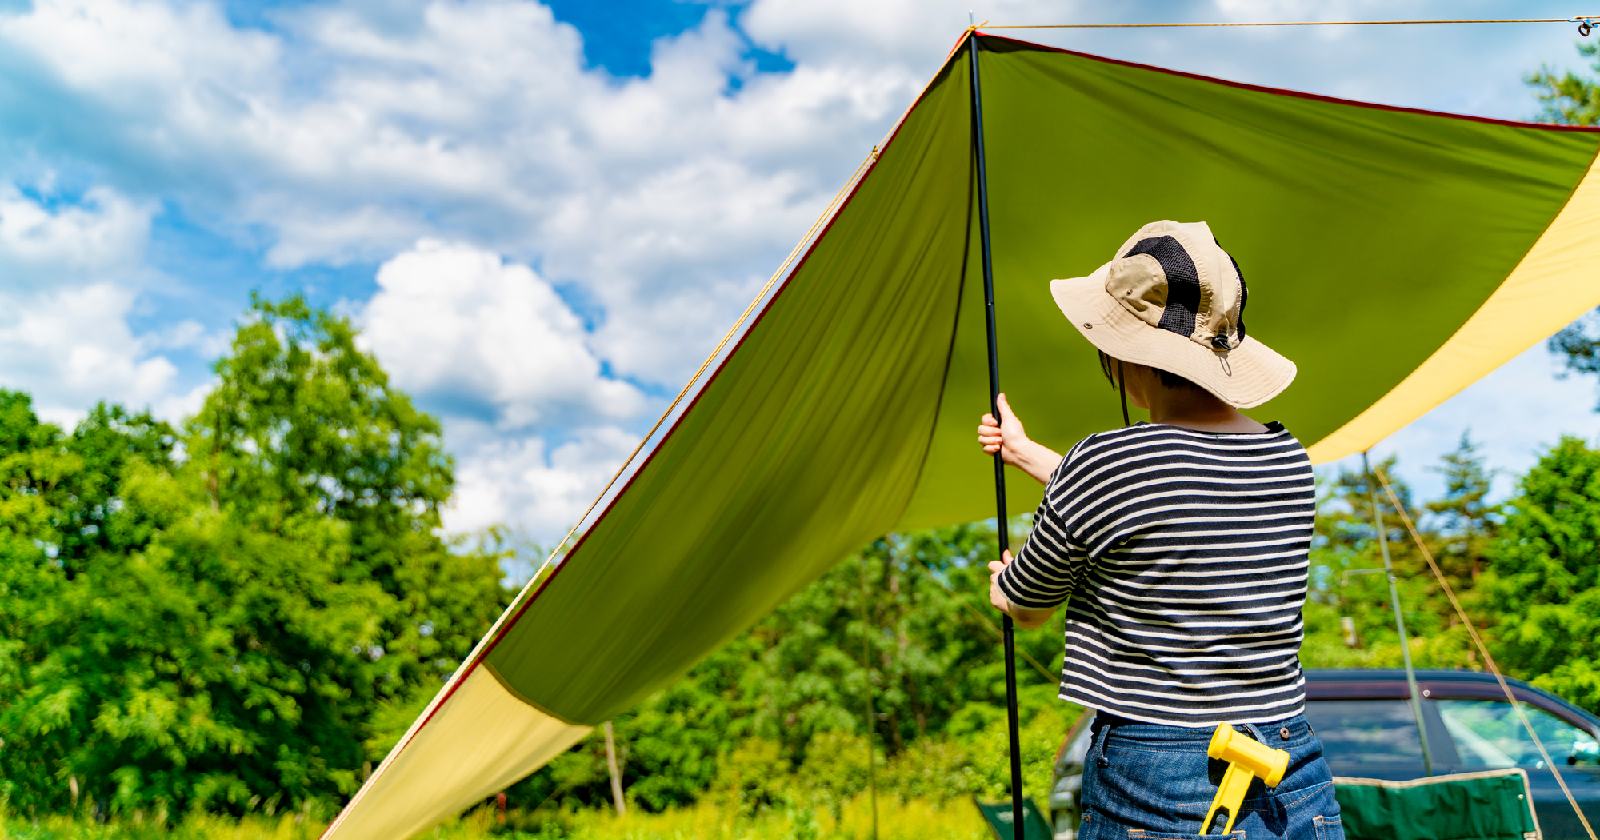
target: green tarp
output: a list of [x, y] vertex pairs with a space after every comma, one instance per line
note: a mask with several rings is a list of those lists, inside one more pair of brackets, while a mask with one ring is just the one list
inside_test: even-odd
[[[1369, 108], [1243, 88], [987, 38], [981, 63], [1002, 384], [1034, 437], [1064, 449], [1083, 435], [1121, 424], [1091, 349], [1064, 321], [1049, 297], [1048, 280], [1092, 271], [1135, 229], [1153, 219], [1205, 220], [1240, 264], [1251, 290], [1246, 319], [1253, 334], [1298, 363], [1299, 380], [1259, 413], [1282, 421], [1309, 445], [1379, 399], [1451, 335], [1504, 280], [1565, 203], [1594, 160], [1600, 137]], [[983, 298], [976, 245], [967, 59], [961, 50], [922, 98], [851, 199], [684, 416], [488, 657], [488, 666], [524, 697], [564, 720], [597, 724], [627, 709], [858, 546], [884, 532], [992, 517], [991, 464], [976, 447], [973, 429], [988, 400]], [[1013, 471], [1009, 493], [1017, 513], [1033, 510], [1041, 488]]]
[[[986, 803], [973, 799], [977, 809], [997, 840], [1014, 840], [1014, 811], [1012, 802]], [[1024, 836], [1027, 840], [1052, 840], [1054, 833], [1040, 811], [1031, 800], [1023, 800]]]
[[[396, 837], [415, 831], [540, 766], [594, 726], [632, 707], [865, 542], [886, 532], [992, 517], [992, 464], [974, 444], [975, 423], [989, 401], [977, 238], [968, 53], [956, 48], [833, 217], [687, 406], [554, 570], [524, 592], [334, 824], [330, 837]], [[1255, 415], [1284, 422], [1323, 461], [1367, 447], [1600, 302], [1600, 133], [1379, 107], [1233, 84], [978, 34], [1002, 385], [1035, 438], [1063, 449], [1088, 433], [1121, 424], [1094, 355], [1051, 303], [1048, 280], [1090, 273], [1135, 229], [1152, 220], [1207, 221], [1247, 277], [1249, 331], [1299, 364], [1298, 381]], [[1016, 474], [1009, 491], [1013, 513], [1033, 510], [1041, 488]]]

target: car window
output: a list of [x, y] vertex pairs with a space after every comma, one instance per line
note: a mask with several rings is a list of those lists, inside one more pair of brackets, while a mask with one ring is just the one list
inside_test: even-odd
[[1408, 700], [1316, 700], [1307, 703], [1306, 715], [1322, 744], [1330, 769], [1338, 775], [1384, 778], [1411, 778], [1422, 774], [1421, 746], [1414, 714]]
[[[1455, 744], [1464, 770], [1516, 768], [1543, 769], [1545, 765], [1533, 741], [1509, 702], [1501, 700], [1439, 700], [1434, 703]], [[1562, 765], [1575, 764], [1593, 766], [1600, 751], [1594, 735], [1543, 710], [1524, 703], [1522, 708], [1539, 739], [1552, 759]]]

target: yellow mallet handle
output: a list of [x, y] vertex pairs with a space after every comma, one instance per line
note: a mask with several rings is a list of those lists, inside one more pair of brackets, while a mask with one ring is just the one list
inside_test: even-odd
[[1217, 792], [1202, 824], [1201, 835], [1210, 833], [1214, 818], [1218, 810], [1224, 808], [1227, 812], [1227, 819], [1222, 833], [1231, 832], [1246, 793], [1255, 776], [1251, 772], [1234, 764], [1230, 763], [1218, 788]]

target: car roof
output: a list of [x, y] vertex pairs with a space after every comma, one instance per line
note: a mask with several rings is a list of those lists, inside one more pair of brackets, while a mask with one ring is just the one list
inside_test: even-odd
[[[1409, 697], [1406, 672], [1400, 669], [1308, 669], [1304, 672], [1308, 700], [1361, 699], [1403, 699]], [[1414, 672], [1423, 695], [1432, 699], [1499, 699], [1505, 696], [1493, 674], [1462, 670], [1419, 669]], [[1593, 728], [1600, 727], [1600, 718], [1554, 695], [1515, 678], [1505, 677], [1506, 682], [1518, 699], [1566, 718], [1585, 721]]]
[[[1406, 681], [1406, 672], [1402, 669], [1306, 669], [1303, 673], [1308, 681], [1327, 682], [1372, 681]], [[1460, 683], [1496, 682], [1492, 674], [1461, 669], [1454, 670], [1436, 669], [1417, 669], [1413, 672], [1419, 680], [1426, 679], [1432, 681]], [[1505, 677], [1507, 683], [1517, 687], [1532, 688], [1526, 683], [1513, 677]]]

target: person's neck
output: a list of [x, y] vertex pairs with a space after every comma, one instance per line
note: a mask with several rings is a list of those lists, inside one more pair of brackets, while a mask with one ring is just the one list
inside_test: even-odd
[[1205, 430], [1228, 431], [1261, 431], [1266, 427], [1208, 393], [1197, 393], [1172, 389], [1161, 389], [1150, 401], [1150, 422]]

